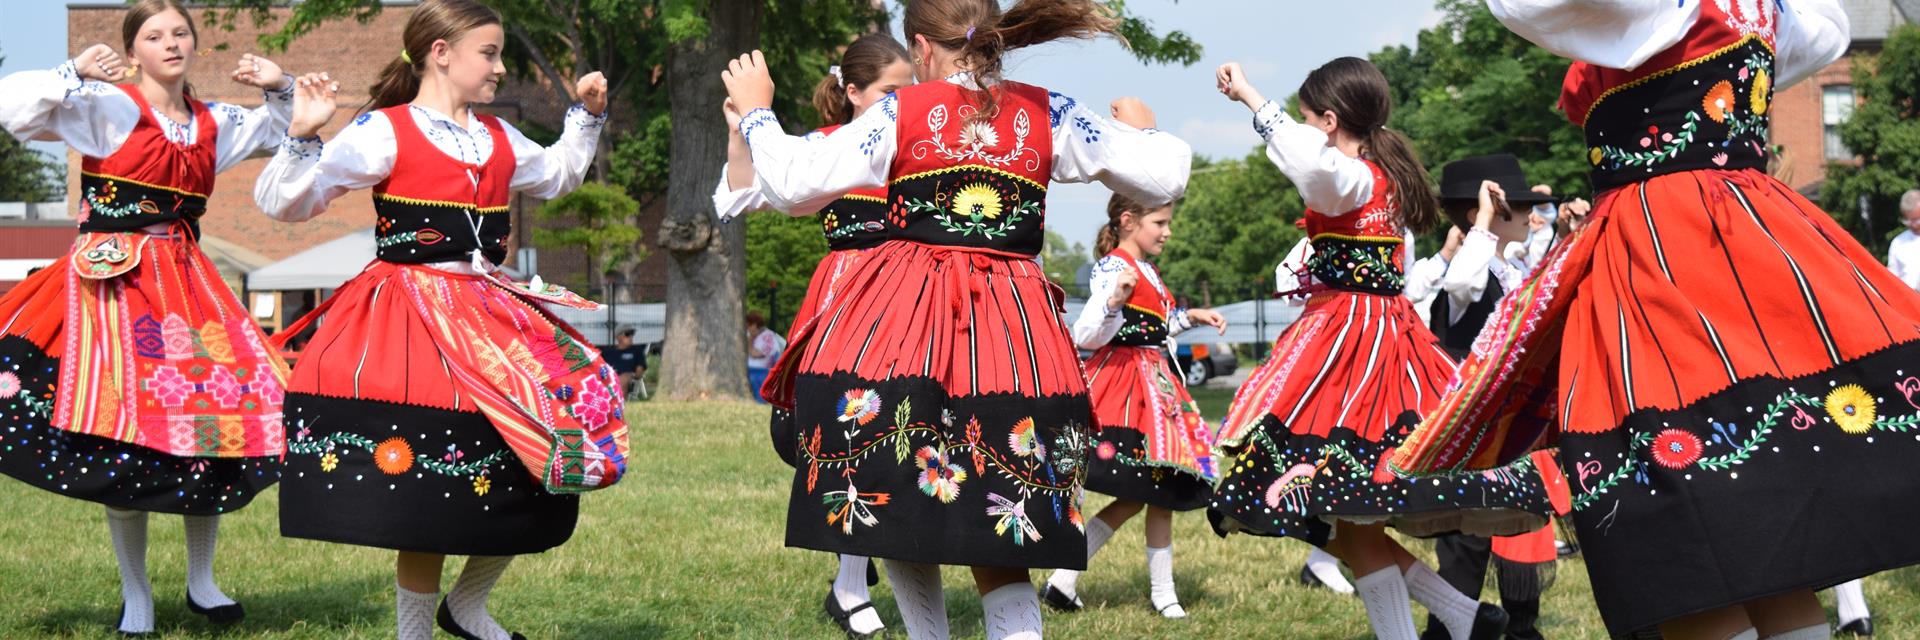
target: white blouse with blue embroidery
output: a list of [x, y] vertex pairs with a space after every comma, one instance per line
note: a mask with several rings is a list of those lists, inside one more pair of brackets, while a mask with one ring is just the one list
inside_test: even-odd
[[[0, 124], [19, 140], [61, 141], [86, 157], [107, 158], [120, 149], [140, 120], [140, 106], [123, 90], [107, 83], [81, 79], [71, 60], [53, 69], [17, 72], [0, 79]], [[228, 169], [258, 151], [271, 148], [281, 143], [291, 119], [292, 83], [284, 89], [264, 91], [263, 106], [251, 109], [217, 102], [204, 103], [217, 127], [215, 173]], [[199, 137], [197, 112], [184, 123], [174, 122], [155, 106], [149, 110], [168, 140], [185, 146]]]

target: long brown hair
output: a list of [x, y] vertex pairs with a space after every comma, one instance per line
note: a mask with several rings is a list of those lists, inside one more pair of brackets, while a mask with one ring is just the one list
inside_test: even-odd
[[1299, 89], [1298, 96], [1302, 111], [1320, 112], [1331, 111], [1338, 115], [1338, 127], [1361, 141], [1361, 154], [1379, 165], [1394, 189], [1400, 223], [1419, 233], [1424, 233], [1437, 225], [1442, 216], [1426, 171], [1408, 139], [1400, 133], [1385, 128], [1392, 108], [1390, 88], [1384, 75], [1367, 60], [1342, 56], [1312, 71]]
[[[185, 20], [197, 48], [199, 44], [196, 24], [187, 8], [177, 0], [141, 0], [129, 6], [122, 22], [123, 52], [130, 61], [134, 43], [145, 23], [154, 16], [170, 10], [178, 12]], [[193, 93], [191, 83], [183, 84], [183, 95], [191, 97]]]
[[498, 12], [475, 0], [427, 0], [414, 9], [403, 31], [403, 56], [398, 53], [382, 70], [370, 90], [370, 100], [361, 111], [371, 111], [406, 103], [414, 99], [419, 92], [420, 77], [435, 41], [456, 42], [468, 32], [481, 26], [503, 24]]
[[848, 86], [864, 91], [879, 79], [882, 72], [895, 62], [907, 60], [909, 55], [905, 48], [890, 36], [883, 33], [871, 33], [860, 37], [850, 44], [843, 53], [838, 66], [838, 75], [828, 73], [816, 87], [812, 102], [819, 116], [821, 126], [849, 123], [854, 117], [854, 107], [848, 99], [845, 90]]
[[[1002, 80], [1003, 57], [1008, 51], [1068, 38], [1092, 38], [1104, 34], [1115, 34], [1120, 22], [1105, 4], [1091, 0], [1020, 0], [1003, 13], [996, 0], [915, 0], [906, 5], [902, 24], [909, 43], [917, 36], [923, 36], [931, 43], [959, 52], [959, 59], [970, 71], [978, 86], [988, 89]], [[978, 110], [968, 120], [988, 120], [997, 115], [997, 99], [991, 90], [975, 92]]]
[[[1122, 230], [1122, 215], [1132, 213], [1137, 220], [1142, 219], [1154, 208], [1146, 207], [1128, 197], [1115, 193], [1110, 198], [1107, 207], [1108, 222], [1100, 228], [1097, 233], [1094, 248], [1096, 258], [1103, 257], [1115, 250], [1120, 242]], [[1146, 256], [1135, 256], [1135, 258], [1143, 258]]]

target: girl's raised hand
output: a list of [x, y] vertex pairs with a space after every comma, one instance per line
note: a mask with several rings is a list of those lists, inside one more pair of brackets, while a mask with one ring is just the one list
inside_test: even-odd
[[1202, 325], [1214, 327], [1218, 330], [1219, 334], [1224, 335], [1227, 323], [1223, 316], [1216, 311], [1209, 309], [1190, 309], [1187, 313], [1189, 320], [1195, 325]]
[[579, 79], [576, 84], [576, 94], [582, 102], [586, 110], [596, 116], [605, 115], [608, 104], [608, 87], [607, 82], [602, 72], [596, 71], [587, 74]]
[[88, 47], [73, 59], [76, 71], [80, 78], [110, 83], [125, 78], [127, 68], [121, 56], [106, 44], [96, 44]]
[[1245, 104], [1250, 110], [1258, 111], [1267, 101], [1247, 79], [1240, 63], [1230, 62], [1219, 67], [1216, 72], [1217, 89], [1228, 98]]
[[338, 83], [331, 80], [328, 73], [306, 73], [296, 81], [292, 113], [287, 135], [296, 138], [309, 138], [317, 136], [319, 130], [329, 122], [337, 109]]
[[240, 57], [230, 77], [236, 82], [265, 90], [280, 90], [285, 88], [291, 79], [280, 66], [266, 58], [248, 53]]
[[1133, 268], [1127, 267], [1117, 276], [1114, 289], [1107, 303], [1107, 309], [1111, 311], [1123, 308], [1131, 297], [1138, 281], [1138, 276]]
[[728, 67], [721, 75], [730, 97], [742, 114], [749, 114], [757, 110], [772, 107], [775, 87], [762, 52], [755, 50], [729, 62]]

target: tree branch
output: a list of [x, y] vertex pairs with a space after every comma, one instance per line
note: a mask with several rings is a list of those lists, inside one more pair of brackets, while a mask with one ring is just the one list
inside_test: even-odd
[[573, 98], [569, 89], [571, 81], [554, 66], [528, 32], [518, 24], [511, 27], [516, 39], [521, 41], [535, 64], [550, 81], [553, 89], [562, 105], [572, 105]]

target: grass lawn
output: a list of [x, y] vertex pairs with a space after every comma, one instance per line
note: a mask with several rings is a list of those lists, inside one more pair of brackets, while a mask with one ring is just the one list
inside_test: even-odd
[[[569, 545], [516, 563], [496, 592], [493, 610], [506, 626], [534, 638], [839, 638], [819, 608], [835, 563], [827, 554], [784, 549], [781, 542], [790, 471], [768, 451], [765, 407], [731, 403], [633, 404], [634, 471], [620, 486], [588, 496], [578, 531]], [[1308, 547], [1292, 541], [1211, 535], [1201, 513], [1178, 517], [1176, 576], [1190, 620], [1164, 622], [1148, 605], [1141, 526], [1125, 526], [1080, 582], [1089, 610], [1070, 615], [1047, 613], [1048, 632], [1055, 638], [1259, 637], [1356, 639], [1371, 637], [1358, 599], [1299, 587], [1293, 580]], [[247, 606], [250, 618], [224, 634], [184, 609], [182, 533], [178, 517], [154, 516], [149, 557], [162, 635], [174, 638], [391, 638], [392, 556], [389, 552], [286, 539], [277, 536], [277, 492], [270, 492], [249, 508], [224, 520], [220, 564], [223, 588]], [[53, 496], [16, 482], [0, 481], [0, 547], [1, 638], [113, 638], [119, 585], [101, 507]], [[1544, 631], [1552, 638], [1604, 638], [1578, 559], [1562, 563], [1545, 605]], [[1910, 569], [1871, 579], [1865, 587], [1883, 638], [1920, 638], [1920, 570]], [[946, 572], [949, 613], [956, 638], [982, 635], [979, 600], [963, 570]], [[882, 617], [899, 628], [885, 583], [874, 592]], [[1202, 405], [1216, 421], [1226, 400], [1213, 390], [1202, 390]], [[1089, 514], [1105, 501], [1095, 496]]]

